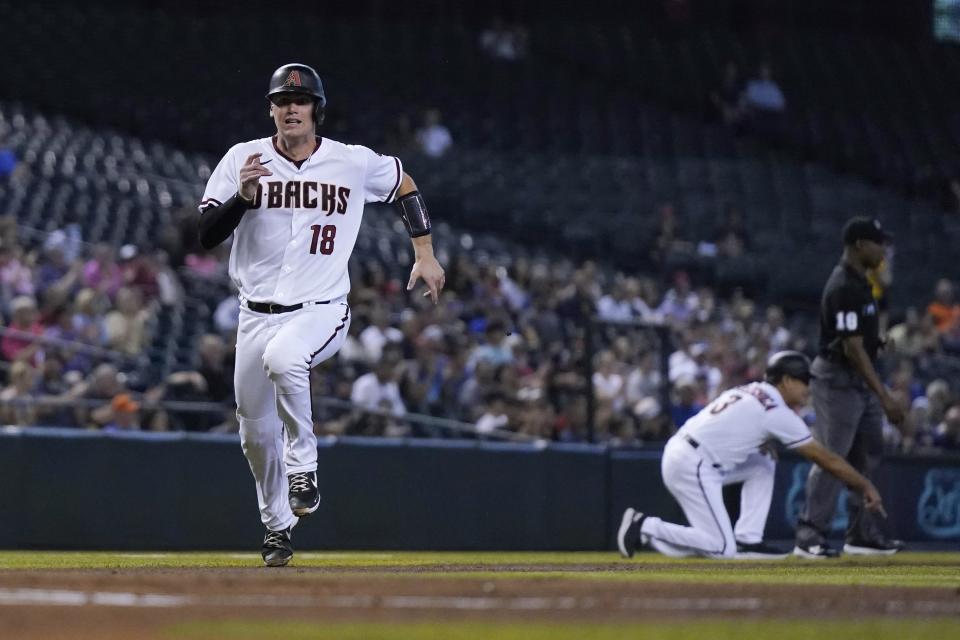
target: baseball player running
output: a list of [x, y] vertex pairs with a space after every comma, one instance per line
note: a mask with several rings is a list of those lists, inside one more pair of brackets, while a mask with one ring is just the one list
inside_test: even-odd
[[423, 199], [398, 158], [380, 155], [365, 147], [341, 143], [315, 134], [324, 117], [326, 101], [320, 77], [310, 66], [289, 63], [275, 70], [268, 88], [269, 112], [277, 129], [274, 136], [233, 145], [212, 173], [200, 204], [199, 235], [204, 248], [212, 248], [233, 235], [228, 273], [238, 288], [241, 306], [234, 381], [242, 447], [255, 480], [261, 519], [266, 528], [261, 554], [267, 566], [285, 566], [293, 556], [291, 532], [299, 518], [317, 510], [320, 498], [317, 482], [317, 444], [313, 429], [309, 377], [311, 368], [334, 355], [343, 344], [350, 324], [348, 263], [359, 231], [365, 202], [393, 202], [412, 239], [415, 258], [407, 289], [423, 278], [434, 304], [444, 285], [444, 271], [433, 254], [430, 219]]
[[[669, 523], [631, 508], [624, 512], [616, 541], [623, 557], [632, 557], [637, 546], [648, 543], [659, 551], [673, 556], [696, 555], [717, 558], [766, 558], [787, 556], [763, 544], [762, 535], [772, 496], [774, 463], [758, 453], [767, 441], [775, 439], [806, 457], [862, 494], [866, 507], [884, 514], [881, 497], [871, 482], [859, 473], [842, 458], [826, 449], [813, 439], [807, 426], [794, 410], [807, 403], [811, 375], [809, 358], [797, 351], [783, 351], [773, 355], [768, 362], [765, 380], [728, 390], [683, 425], [665, 446], [662, 462], [662, 475], [665, 485], [681, 506], [690, 526]], [[721, 495], [723, 484], [744, 481], [741, 515], [734, 530]]]

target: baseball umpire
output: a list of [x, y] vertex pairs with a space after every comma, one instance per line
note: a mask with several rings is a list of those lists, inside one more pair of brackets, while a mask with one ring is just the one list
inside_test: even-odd
[[269, 137], [233, 145], [212, 173], [200, 204], [199, 237], [204, 248], [212, 248], [233, 235], [228, 273], [238, 289], [241, 311], [236, 350], [235, 391], [242, 447], [255, 479], [261, 519], [266, 529], [261, 551], [267, 566], [285, 566], [293, 556], [291, 532], [299, 518], [317, 510], [320, 499], [317, 477], [317, 444], [313, 429], [309, 380], [311, 368], [334, 355], [344, 343], [350, 323], [348, 262], [358, 236], [365, 202], [393, 202], [412, 240], [415, 260], [407, 286], [409, 291], [422, 277], [435, 304], [444, 284], [444, 272], [433, 253], [430, 218], [423, 199], [398, 158], [378, 154], [363, 146], [347, 145], [315, 134], [323, 120], [327, 100], [317, 71], [303, 64], [286, 64], [272, 73], [266, 98], [277, 133]]
[[[879, 325], [879, 309], [866, 275], [868, 269], [876, 268], [884, 259], [885, 245], [891, 238], [878, 221], [867, 217], [853, 217], [843, 228], [843, 255], [826, 283], [821, 300], [819, 352], [813, 364], [812, 396], [817, 419], [812, 429], [816, 437], [830, 450], [845, 458], [866, 477], [871, 478], [881, 459], [883, 414], [895, 425], [903, 422], [904, 412], [882, 383], [875, 368], [876, 355], [882, 344]], [[826, 542], [841, 485], [815, 465], [809, 473], [806, 488], [806, 503], [799, 517], [794, 555], [811, 559], [834, 557], [840, 553]], [[900, 541], [888, 539], [880, 527], [875, 515], [863, 509], [860, 497], [852, 492], [848, 501], [850, 518], [843, 549], [845, 553], [869, 555], [897, 553], [903, 546]]]
[[[829, 451], [813, 438], [807, 426], [795, 411], [807, 403], [811, 376], [809, 359], [799, 351], [785, 351], [774, 354], [768, 361], [764, 380], [727, 390], [682, 426], [665, 446], [662, 461], [662, 475], [665, 485], [681, 506], [690, 526], [669, 523], [631, 508], [625, 509], [616, 541], [622, 556], [632, 557], [637, 546], [648, 542], [655, 549], [669, 556], [697, 555], [715, 558], [773, 559], [786, 557], [786, 553], [763, 543], [763, 533], [773, 494], [775, 462], [760, 450], [769, 440], [777, 440], [819, 465], [862, 495], [867, 508], [883, 512], [882, 499], [872, 483], [839, 456]], [[723, 503], [722, 486], [743, 481], [740, 517], [734, 529]]]

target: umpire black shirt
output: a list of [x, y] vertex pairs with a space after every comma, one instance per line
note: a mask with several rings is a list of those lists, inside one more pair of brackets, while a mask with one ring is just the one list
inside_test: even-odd
[[834, 363], [849, 364], [843, 350], [842, 339], [849, 336], [862, 336], [865, 349], [871, 361], [875, 361], [880, 344], [878, 310], [878, 305], [872, 294], [872, 289], [866, 277], [842, 261], [833, 271], [825, 286], [821, 302], [819, 354]]

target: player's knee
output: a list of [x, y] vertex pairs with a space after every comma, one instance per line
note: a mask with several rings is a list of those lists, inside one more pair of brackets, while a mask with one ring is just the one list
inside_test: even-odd
[[248, 455], [275, 447], [277, 417], [270, 417], [253, 420], [243, 418], [242, 413], [238, 412], [240, 427], [239, 432], [242, 450]]
[[274, 383], [282, 383], [294, 377], [301, 375], [308, 370], [308, 365], [303, 355], [291, 353], [289, 349], [275, 348], [271, 345], [264, 351], [263, 362], [264, 369]]

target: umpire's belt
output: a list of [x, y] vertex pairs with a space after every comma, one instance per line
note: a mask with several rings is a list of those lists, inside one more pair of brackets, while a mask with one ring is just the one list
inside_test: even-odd
[[700, 443], [695, 439], [687, 434], [683, 434], [683, 438], [689, 443], [692, 448], [697, 449], [714, 468], [718, 469], [722, 469], [722, 465], [716, 462], [713, 462], [709, 459], [713, 456], [711, 456], [703, 449], [701, 447]]
[[246, 301], [246, 306], [251, 310], [259, 313], [276, 314], [295, 311], [309, 306], [331, 304], [331, 300], [323, 301], [310, 301], [287, 306], [274, 303]]

